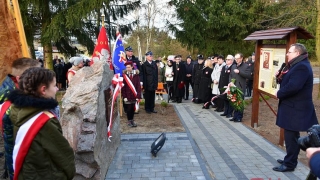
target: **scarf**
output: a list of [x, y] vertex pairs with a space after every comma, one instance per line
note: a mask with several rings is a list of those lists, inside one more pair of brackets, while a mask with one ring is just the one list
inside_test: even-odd
[[279, 73], [277, 77], [277, 82], [280, 84], [282, 80], [284, 74], [288, 73], [288, 72], [290, 69], [291, 68], [298, 63], [307, 58], [308, 58], [308, 53], [304, 53], [294, 58], [289, 62], [288, 63], [282, 70], [282, 67], [279, 71]]

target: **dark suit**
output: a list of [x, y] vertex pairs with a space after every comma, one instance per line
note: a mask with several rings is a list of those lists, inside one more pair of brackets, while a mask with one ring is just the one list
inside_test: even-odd
[[309, 62], [307, 58], [303, 60], [290, 67], [289, 71], [282, 76], [282, 80], [280, 86], [280, 90], [276, 93], [279, 100], [279, 104], [277, 116], [276, 125], [277, 125], [285, 130], [285, 138], [286, 148], [287, 154], [284, 159], [284, 163], [287, 167], [291, 168], [295, 168], [297, 164], [297, 160], [300, 149], [297, 140], [300, 136], [299, 131], [305, 131], [313, 125], [318, 123], [312, 99], [313, 81], [313, 73]]
[[[173, 91], [174, 89], [173, 95], [179, 103], [181, 102], [185, 92], [184, 83], [186, 76], [186, 67], [184, 63], [181, 62], [177, 65], [175, 62], [173, 65], [174, 78], [173, 83]], [[180, 83], [183, 82], [183, 85]]]
[[192, 74], [193, 90], [193, 98], [198, 98], [198, 94], [199, 88], [202, 72], [203, 66], [204, 66], [203, 62], [202, 64], [195, 63], [197, 64], [194, 64]]
[[[247, 79], [251, 77], [251, 69], [249, 65], [243, 62], [239, 65], [235, 64], [231, 66], [231, 72], [229, 78], [230, 82], [232, 80], [230, 79], [235, 79], [235, 84], [243, 93], [243, 97], [241, 98], [244, 98], [244, 95], [246, 87], [246, 79]], [[234, 119], [238, 120], [242, 120], [243, 116], [243, 111], [235, 111], [234, 114]], [[239, 73], [235, 73], [234, 70], [237, 69], [239, 70]]]
[[145, 92], [144, 96], [145, 100], [145, 110], [150, 112], [154, 111], [155, 103], [155, 90], [157, 89], [158, 83], [158, 73], [157, 69], [158, 69], [156, 64], [153, 60], [150, 65], [149, 61], [145, 61], [142, 66], [141, 68], [140, 81], [143, 82], [143, 85]]
[[[229, 76], [231, 72], [231, 64], [227, 69], [227, 65], [222, 68], [220, 77], [218, 87], [220, 90], [220, 94], [224, 93], [224, 87], [228, 85], [229, 83]], [[225, 94], [220, 98], [224, 100], [224, 112], [223, 114], [230, 116], [232, 115], [233, 109], [230, 104], [226, 94]]]

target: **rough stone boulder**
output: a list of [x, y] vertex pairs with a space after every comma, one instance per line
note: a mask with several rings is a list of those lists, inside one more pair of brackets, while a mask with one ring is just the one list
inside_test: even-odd
[[76, 175], [74, 179], [78, 180], [87, 179], [99, 179], [104, 180], [109, 166], [110, 165], [120, 143], [120, 120], [118, 114], [116, 112], [112, 125], [112, 135], [111, 142], [108, 141], [107, 136], [106, 106], [110, 106], [110, 101], [105, 103], [105, 90], [111, 87], [111, 81], [113, 77], [113, 71], [110, 70], [107, 64], [100, 62], [96, 62], [90, 67], [85, 67], [78, 71], [71, 81], [67, 90], [62, 100], [62, 111], [61, 122], [64, 136], [65, 136], [74, 150], [76, 159]]

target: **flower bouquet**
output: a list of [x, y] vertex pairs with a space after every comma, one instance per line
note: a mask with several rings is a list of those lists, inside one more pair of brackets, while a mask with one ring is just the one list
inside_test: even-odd
[[234, 110], [238, 111], [242, 111], [244, 110], [244, 106], [243, 93], [241, 90], [234, 85], [235, 81], [235, 79], [231, 79], [231, 81], [228, 85], [225, 91], [225, 92], [227, 95], [227, 99], [229, 100], [230, 104], [234, 109]]

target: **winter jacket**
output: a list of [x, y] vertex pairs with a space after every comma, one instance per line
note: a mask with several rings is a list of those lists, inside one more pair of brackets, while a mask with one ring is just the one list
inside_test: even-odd
[[[231, 79], [235, 79], [235, 84], [244, 94], [246, 87], [246, 79], [252, 78], [251, 77], [251, 69], [249, 65], [243, 62], [239, 65], [235, 64], [231, 66], [231, 72], [229, 78], [230, 83], [231, 81]], [[239, 73], [235, 73], [234, 70], [237, 69], [239, 70]]]
[[[128, 103], [135, 103], [136, 99], [141, 99], [141, 87], [140, 83], [139, 70], [136, 70], [132, 71], [133, 75], [132, 82], [133, 86], [134, 86], [137, 93], [137, 97], [136, 95], [135, 97], [132, 91], [128, 85], [126, 81], [127, 80], [123, 80], [124, 85], [121, 89], [122, 97], [128, 99]], [[126, 76], [130, 79], [130, 76], [126, 70], [124, 70], [123, 73], [123, 77]]]
[[[74, 153], [67, 140], [63, 137], [61, 125], [57, 119], [54, 117], [45, 123], [33, 140], [33, 141], [26, 156], [18, 178], [20, 180], [28, 179], [39, 180], [47, 179], [45, 180], [63, 180], [74, 179], [75, 171]], [[18, 90], [14, 90], [7, 98], [12, 102], [11, 111], [9, 117], [14, 125], [14, 140], [20, 127], [34, 116], [43, 111], [54, 109], [58, 104], [56, 100], [52, 99], [31, 97], [26, 95]]]
[[[211, 75], [212, 83], [213, 83], [212, 88], [212, 94], [219, 95], [220, 93], [220, 91], [218, 87], [222, 68], [224, 67], [225, 63], [224, 63], [220, 65], [218, 64], [216, 64]], [[215, 81], [219, 82], [216, 84], [213, 82]]]
[[0, 87], [0, 104], [2, 104], [6, 99], [8, 94], [15, 89], [16, 89], [17, 83], [17, 81], [15, 77], [9, 74], [8, 74], [2, 83]]
[[159, 65], [158, 70], [158, 80], [159, 84], [160, 82], [164, 83], [165, 81], [165, 68], [161, 68]]
[[173, 70], [173, 66], [169, 67], [171, 66], [166, 65], [165, 71], [166, 81], [167, 82], [173, 82], [173, 78], [174, 79], [172, 74]]
[[276, 125], [284, 129], [292, 131], [305, 131], [313, 125], [318, 124], [318, 121], [316, 116], [315, 109], [312, 98], [313, 84], [313, 74], [311, 66], [307, 57], [305, 59], [294, 65], [290, 67], [289, 71], [285, 74], [284, 74], [281, 82], [279, 91], [277, 92], [277, 96], [279, 100], [279, 104], [277, 116]]
[[148, 61], [145, 61], [142, 66], [141, 69], [142, 70], [140, 76], [140, 81], [143, 82], [143, 86], [145, 90], [152, 91], [158, 90], [157, 89], [158, 83], [158, 79], [157, 66], [155, 62], [153, 60], [150, 64]]
[[140, 63], [138, 58], [133, 55], [130, 60], [126, 55], [126, 57], [127, 61], [132, 61], [133, 63], [134, 70], [138, 70], [141, 71], [140, 67], [141, 69]]

